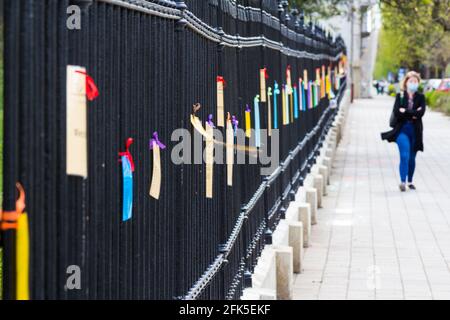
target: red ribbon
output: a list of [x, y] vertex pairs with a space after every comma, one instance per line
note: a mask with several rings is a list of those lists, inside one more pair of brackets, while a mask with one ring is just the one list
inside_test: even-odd
[[220, 82], [224, 83], [223, 84], [224, 89], [226, 86], [226, 82], [223, 76], [217, 76], [217, 77], [216, 81], [219, 83]]
[[4, 231], [9, 230], [17, 229], [18, 225], [17, 222], [21, 214], [23, 213], [26, 206], [25, 203], [25, 193], [24, 189], [21, 184], [17, 181], [16, 187], [19, 193], [19, 197], [16, 201], [16, 206], [15, 210], [11, 211], [4, 211], [0, 208], [0, 229]]
[[99, 92], [97, 87], [92, 77], [87, 74], [86, 72], [80, 71], [75, 71], [78, 73], [82, 74], [86, 76], [86, 94], [89, 101], [92, 101], [99, 96]]
[[[129, 149], [131, 145], [135, 141], [131, 138], [128, 138], [126, 142], [126, 151], [124, 152], [120, 152], [119, 155], [121, 157], [125, 156], [126, 157], [127, 157], [130, 163], [131, 167], [131, 171], [133, 172], [135, 171], [135, 167], [133, 159], [131, 154], [129, 150]], [[121, 162], [121, 160], [118, 161]]]
[[268, 76], [267, 68], [262, 69], [264, 70], [264, 75], [265, 79], [269, 79], [269, 74]]
[[290, 70], [291, 70], [291, 66], [289, 65], [288, 64], [286, 71], [286, 75], [288, 75]]

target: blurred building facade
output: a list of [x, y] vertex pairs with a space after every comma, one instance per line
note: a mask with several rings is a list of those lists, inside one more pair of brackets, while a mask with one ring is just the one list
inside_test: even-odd
[[345, 42], [347, 47], [348, 57], [349, 75], [351, 79], [353, 98], [370, 98], [375, 64], [378, 45], [379, 34], [381, 27], [381, 13], [377, 0], [354, 0], [342, 7], [342, 15], [331, 18], [324, 22], [328, 27], [336, 33], [340, 33]]

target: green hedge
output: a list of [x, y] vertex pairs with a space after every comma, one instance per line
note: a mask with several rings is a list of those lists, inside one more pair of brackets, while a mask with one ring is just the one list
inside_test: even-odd
[[450, 93], [448, 92], [431, 91], [425, 94], [427, 106], [433, 109], [438, 110], [444, 112], [448, 115], [450, 115]]
[[393, 96], [395, 97], [396, 93], [396, 89], [394, 85], [393, 84], [389, 84], [388, 89], [388, 95]]

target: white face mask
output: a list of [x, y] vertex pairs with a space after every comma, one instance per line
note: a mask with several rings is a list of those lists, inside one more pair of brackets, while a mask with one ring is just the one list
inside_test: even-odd
[[413, 92], [413, 93], [417, 91], [419, 86], [419, 84], [417, 83], [408, 83], [407, 85], [407, 89], [409, 92]]

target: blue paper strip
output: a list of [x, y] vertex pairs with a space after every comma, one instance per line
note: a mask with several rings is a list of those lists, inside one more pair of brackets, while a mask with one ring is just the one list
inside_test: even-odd
[[122, 156], [121, 158], [123, 174], [123, 213], [122, 220], [125, 221], [131, 219], [132, 215], [133, 190], [133, 179], [130, 161], [127, 156]]
[[297, 119], [298, 117], [298, 112], [299, 108], [298, 103], [298, 97], [297, 88], [295, 87], [293, 88], [294, 96], [294, 118]]
[[273, 96], [274, 97], [273, 112], [273, 125], [274, 129], [278, 129], [278, 122], [277, 103], [277, 95], [281, 93], [280, 92], [277, 82], [275, 80]]

